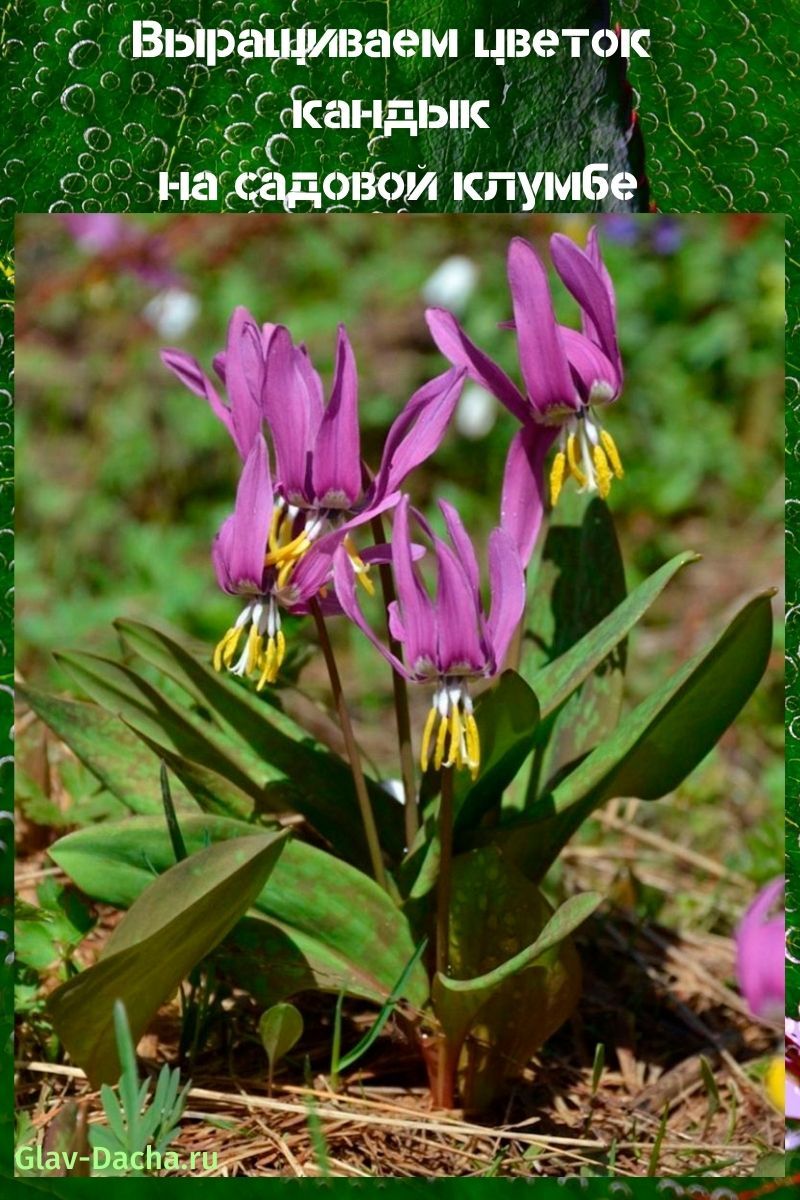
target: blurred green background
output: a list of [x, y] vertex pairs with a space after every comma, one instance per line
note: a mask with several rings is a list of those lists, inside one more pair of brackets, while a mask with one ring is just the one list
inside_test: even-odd
[[[244, 304], [260, 320], [287, 323], [329, 383], [336, 324], [346, 322], [359, 363], [365, 458], [375, 467], [386, 427], [414, 389], [446, 366], [430, 340], [422, 315], [428, 301], [455, 308], [471, 336], [518, 378], [513, 335], [496, 326], [510, 316], [504, 257], [510, 235], [524, 233], [546, 254], [548, 234], [558, 229], [582, 241], [590, 223], [585, 217], [227, 216], [126, 217], [103, 247], [54, 216], [24, 216], [17, 222], [17, 665], [26, 680], [61, 689], [68, 685], [48, 655], [64, 647], [112, 649], [114, 616], [161, 617], [212, 645], [231, 621], [232, 601], [217, 591], [207, 552], [215, 529], [231, 507], [239, 463], [225, 433], [202, 400], [185, 391], [159, 363], [158, 349], [170, 344], [189, 349], [209, 371], [234, 304]], [[683, 547], [703, 552], [704, 561], [681, 576], [634, 638], [629, 689], [633, 700], [719, 626], [740, 594], [783, 582], [783, 218], [747, 215], [599, 217], [602, 244], [617, 291], [626, 387], [606, 422], [621, 450], [627, 477], [611, 492], [631, 585]], [[736, 726], [661, 819], [679, 831], [683, 801], [693, 810], [697, 838], [717, 856], [721, 800], [731, 836], [727, 860], [757, 881], [782, 870], [782, 705], [779, 639], [772, 672]], [[514, 419], [469, 387], [446, 443], [408, 483], [418, 504], [443, 495], [456, 503], [478, 542], [496, 522], [500, 481]], [[389, 682], [373, 649], [351, 638], [362, 718], [389, 704]], [[558, 318], [575, 324], [578, 314], [569, 296], [556, 284]]]

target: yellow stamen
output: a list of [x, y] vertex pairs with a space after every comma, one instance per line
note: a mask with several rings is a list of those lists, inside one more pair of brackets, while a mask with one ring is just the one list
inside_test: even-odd
[[306, 533], [303, 532], [289, 542], [282, 546], [272, 547], [265, 557], [265, 566], [276, 566], [280, 564], [284, 564], [288, 561], [291, 565], [303, 555], [310, 546], [310, 541]]
[[451, 711], [449, 723], [450, 737], [450, 742], [447, 760], [444, 763], [445, 766], [455, 766], [459, 769], [462, 765], [461, 748], [461, 722], [458, 704], [454, 704]]
[[566, 457], [564, 452], [560, 450], [556, 454], [551, 468], [550, 477], [550, 494], [551, 504], [554, 508], [557, 502], [562, 489], [566, 471]]
[[567, 458], [571, 475], [578, 483], [582, 487], [586, 485], [587, 481], [586, 476], [579, 463], [577, 451], [577, 439], [575, 434], [570, 434], [567, 440]]
[[278, 657], [278, 651], [275, 638], [271, 635], [267, 641], [266, 653], [262, 657], [262, 671], [256, 687], [258, 692], [262, 690], [266, 683], [273, 684], [276, 680], [279, 666]]
[[781, 1113], [785, 1108], [785, 1061], [783, 1055], [772, 1059], [765, 1078], [767, 1094], [774, 1105]]
[[621, 480], [624, 475], [624, 471], [621, 462], [617, 447], [612, 437], [605, 429], [601, 429], [599, 434], [601, 443], [616, 478]]
[[421, 767], [423, 774], [427, 771], [429, 762], [430, 746], [433, 731], [437, 715], [437, 709], [435, 703], [431, 708], [427, 717], [422, 739], [420, 759]]
[[434, 755], [434, 766], [437, 771], [441, 768], [443, 761], [446, 737], [449, 725], [446, 717], [442, 716], [438, 730]]
[[612, 475], [608, 460], [604, 451], [600, 445], [595, 445], [592, 450], [592, 456], [595, 468], [597, 487], [599, 494], [602, 499], [606, 499], [609, 495], [612, 479]]
[[251, 623], [246, 649], [247, 654], [245, 672], [247, 674], [251, 673], [255, 668], [260, 658], [263, 639], [258, 633], [257, 626]]
[[283, 520], [284, 514], [282, 508], [274, 507], [268, 538], [269, 549], [274, 553], [280, 548], [279, 535], [280, 530]]
[[227, 630], [215, 648], [213, 656], [213, 666], [216, 671], [220, 671], [223, 665], [229, 667], [234, 655], [242, 633], [242, 627], [234, 627]]
[[369, 575], [369, 568], [363, 561], [359, 555], [349, 535], [344, 540], [344, 545], [352, 564], [357, 580], [364, 588], [367, 593], [372, 597], [375, 593], [374, 583]]
[[477, 778], [480, 762], [480, 741], [479, 732], [476, 720], [472, 713], [465, 714], [467, 761], [473, 781]]

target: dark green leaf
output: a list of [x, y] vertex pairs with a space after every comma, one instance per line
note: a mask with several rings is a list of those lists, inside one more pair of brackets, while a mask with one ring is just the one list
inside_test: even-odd
[[[98, 705], [63, 699], [25, 686], [18, 686], [19, 695], [57, 736], [66, 743], [103, 785], [134, 812], [143, 814], [159, 812], [161, 804], [157, 765], [132, 732], [117, 718]], [[190, 797], [181, 786], [175, 797], [177, 805], [194, 807]]]
[[206, 847], [170, 869], [144, 889], [128, 913], [114, 929], [98, 962], [56, 990], [48, 1003], [54, 1026], [74, 1062], [85, 1070], [94, 1086], [116, 1080], [120, 1072], [114, 1033], [114, 1001], [123, 999], [134, 1040], [139, 1038], [159, 1005], [169, 998], [191, 969], [221, 941], [256, 898], [285, 845], [286, 833], [257, 833]]
[[[415, 950], [406, 918], [381, 888], [360, 871], [305, 843], [291, 840], [251, 911], [217, 953], [222, 965], [265, 1006], [311, 988], [334, 992], [340, 991], [383, 1002]], [[173, 863], [172, 848], [163, 819], [138, 818], [80, 830], [61, 839], [50, 849], [51, 856], [87, 895], [121, 907], [130, 906], [151, 880]], [[197, 815], [181, 817], [181, 828], [188, 852], [192, 855], [205, 845], [252, 832], [252, 827], [233, 820]], [[418, 965], [409, 983], [408, 1000], [418, 1008], [425, 1004], [428, 987], [425, 971]]]
[[[313, 740], [308, 733], [278, 709], [258, 698], [253, 692], [237, 686], [199, 660], [170, 630], [121, 619], [116, 624], [127, 646], [183, 687], [193, 699], [208, 709], [226, 732], [244, 743], [258, 758], [263, 777], [268, 781], [267, 796], [274, 792], [279, 808], [291, 807], [302, 814], [348, 860], [364, 866], [370, 862], [361, 830], [361, 820], [349, 767], [337, 756]], [[403, 848], [402, 810], [383, 789], [367, 781], [383, 848], [393, 859], [401, 856]], [[280, 784], [292, 783], [290, 803], [281, 802]]]
[[533, 808], [495, 833], [507, 851], [531, 877], [541, 877], [578, 826], [601, 804], [613, 797], [636, 797], [647, 800], [656, 799], [675, 789], [712, 749], [757, 686], [768, 662], [772, 637], [771, 592], [756, 597], [745, 606], [717, 640], [686, 663], [623, 720], [613, 735], [602, 743]]

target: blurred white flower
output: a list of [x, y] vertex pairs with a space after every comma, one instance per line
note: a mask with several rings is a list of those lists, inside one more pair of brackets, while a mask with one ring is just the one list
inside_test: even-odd
[[431, 306], [447, 308], [457, 314], [463, 311], [476, 286], [478, 278], [478, 268], [468, 257], [456, 255], [445, 259], [423, 285], [422, 292], [424, 300]]
[[490, 393], [475, 383], [469, 382], [464, 388], [455, 415], [455, 424], [458, 431], [465, 437], [471, 440], [478, 440], [486, 436], [495, 423], [497, 412], [497, 402]]
[[396, 800], [403, 804], [405, 803], [405, 794], [402, 780], [389, 778], [380, 781], [380, 785], [382, 789]]
[[200, 306], [198, 299], [192, 294], [180, 288], [169, 288], [157, 294], [144, 308], [144, 317], [155, 329], [160, 336], [170, 340], [178, 338], [190, 328], [199, 314]]

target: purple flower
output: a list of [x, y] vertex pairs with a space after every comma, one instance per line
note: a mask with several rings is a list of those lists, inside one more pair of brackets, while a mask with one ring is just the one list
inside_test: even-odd
[[516, 542], [524, 563], [529, 560], [542, 518], [544, 460], [552, 443], [559, 441], [550, 476], [551, 503], [556, 502], [566, 476], [572, 476], [582, 490], [597, 491], [604, 498], [608, 495], [613, 477], [623, 476], [617, 447], [598, 419], [596, 409], [617, 398], [624, 378], [617, 339], [614, 289], [600, 253], [596, 230], [591, 229], [585, 251], [559, 233], [552, 236], [550, 244], [553, 261], [560, 278], [581, 307], [581, 332], [557, 323], [545, 269], [532, 246], [522, 238], [513, 238], [508, 252], [508, 276], [515, 318], [505, 326], [516, 331], [520, 368], [526, 391], [521, 391], [505, 372], [469, 340], [452, 314], [442, 309], [429, 309], [426, 315], [433, 338], [443, 355], [498, 398], [524, 426], [512, 443], [505, 472], [502, 523]]
[[120, 269], [129, 270], [149, 285], [159, 288], [181, 285], [181, 276], [170, 266], [168, 249], [163, 240], [121, 214], [107, 213], [86, 214], [68, 213], [59, 215], [60, 221], [78, 246], [87, 253], [109, 259]]
[[[302, 613], [325, 586], [331, 574], [334, 553], [342, 543], [347, 544], [350, 531], [375, 514], [395, 505], [399, 497], [396, 492], [384, 497], [374, 507], [318, 537], [320, 522], [289, 506], [274, 491], [266, 442], [258, 431], [246, 459], [237, 490], [234, 512], [222, 523], [212, 549], [212, 559], [220, 589], [244, 600], [244, 608], [215, 648], [213, 663], [218, 671], [224, 667], [241, 676], [258, 674], [258, 689], [275, 682], [286, 652], [285, 636], [281, 628], [280, 608]], [[366, 563], [347, 545], [356, 572], [366, 572]], [[385, 547], [377, 547], [363, 558], [376, 562], [387, 556]], [[248, 630], [243, 651], [234, 662], [244, 631]]]
[[473, 546], [455, 509], [444, 501], [440, 502], [451, 544], [432, 536], [437, 572], [436, 600], [431, 599], [415, 566], [409, 524], [409, 498], [404, 495], [396, 509], [392, 540], [392, 560], [398, 600], [389, 609], [391, 634], [403, 645], [405, 662], [401, 662], [379, 639], [365, 620], [357, 599], [353, 569], [343, 548], [334, 554], [334, 583], [341, 607], [399, 673], [416, 683], [435, 682], [436, 688], [422, 739], [421, 764], [424, 772], [432, 756], [436, 770], [443, 766], [467, 767], [475, 779], [480, 763], [479, 737], [468, 687], [470, 679], [493, 676], [500, 670], [511, 638], [522, 614], [525, 598], [524, 570], [513, 542], [503, 529], [494, 529], [489, 541], [489, 571], [492, 582], [492, 603], [487, 617], [480, 598], [478, 567]]
[[737, 972], [741, 991], [751, 1011], [760, 1018], [780, 1020], [783, 1016], [785, 1005], [785, 918], [782, 901], [785, 883], [782, 877], [774, 880], [760, 891], [747, 909], [736, 930]]
[[206, 399], [215, 414], [229, 432], [242, 460], [246, 460], [262, 425], [262, 393], [265, 369], [265, 348], [274, 326], [266, 325], [261, 330], [246, 308], [237, 307], [232, 314], [228, 328], [226, 350], [214, 357], [214, 369], [226, 388], [228, 404], [223, 401], [213, 383], [204, 372], [195, 358], [178, 349], [168, 348], [161, 351], [161, 360], [190, 391]]
[[358, 380], [354, 355], [344, 326], [339, 326], [335, 366], [330, 398], [325, 406], [322, 384], [304, 346], [295, 346], [286, 327], [276, 325], [269, 340], [263, 396], [264, 415], [274, 443], [279, 488], [287, 503], [321, 514], [357, 514], [400, 486], [405, 477], [438, 448], [459, 398], [466, 371], [453, 369], [435, 378], [414, 394], [393, 424], [386, 438], [381, 464], [373, 481], [364, 490], [358, 415]]

